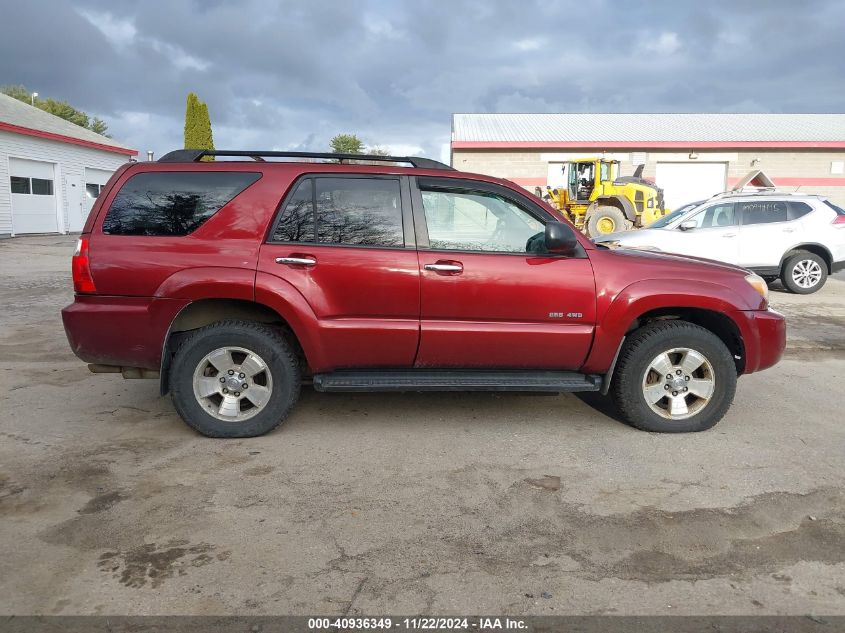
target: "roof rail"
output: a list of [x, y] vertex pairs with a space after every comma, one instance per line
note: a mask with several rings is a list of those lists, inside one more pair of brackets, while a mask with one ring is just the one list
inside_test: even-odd
[[309, 152], [281, 151], [260, 151], [183, 149], [170, 152], [160, 157], [157, 162], [197, 162], [207, 156], [240, 157], [249, 158], [261, 162], [265, 157], [282, 158], [295, 158], [337, 160], [341, 162], [352, 160], [356, 161], [406, 163], [418, 168], [445, 170], [453, 170], [455, 169], [441, 162], [426, 158], [418, 157], [403, 157], [362, 154], [319, 153]]
[[782, 196], [805, 195], [812, 195], [799, 191], [791, 192], [783, 191], [775, 187], [747, 187], [739, 191], [735, 189], [714, 194], [710, 199], [723, 198], [773, 195]]

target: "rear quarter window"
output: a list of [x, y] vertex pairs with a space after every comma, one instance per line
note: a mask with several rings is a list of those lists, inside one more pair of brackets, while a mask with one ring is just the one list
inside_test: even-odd
[[262, 176], [258, 173], [246, 172], [210, 172], [153, 172], [138, 174], [129, 178], [115, 197], [103, 222], [102, 229], [104, 233], [116, 235], [168, 236], [184, 236], [194, 231], [224, 206]]

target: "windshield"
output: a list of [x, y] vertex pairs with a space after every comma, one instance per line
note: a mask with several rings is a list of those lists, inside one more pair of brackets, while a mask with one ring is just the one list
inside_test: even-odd
[[648, 225], [648, 228], [663, 228], [684, 214], [702, 204], [704, 200], [691, 203], [688, 203], [682, 206], [663, 217]]

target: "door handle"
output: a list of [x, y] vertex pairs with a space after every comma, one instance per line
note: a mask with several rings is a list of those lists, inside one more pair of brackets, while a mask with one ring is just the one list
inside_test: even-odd
[[312, 266], [316, 265], [317, 261], [316, 259], [310, 256], [291, 256], [289, 257], [279, 257], [274, 260], [278, 264], [293, 265], [304, 266]]
[[796, 230], [793, 228], [785, 228], [784, 227], [783, 232], [788, 233], [794, 232]]
[[427, 264], [424, 265], [424, 269], [440, 273], [458, 273], [463, 271], [463, 266], [459, 263], [453, 263], [437, 262], [439, 263]]
[[722, 236], [725, 238], [731, 238], [736, 236], [738, 234], [734, 233], [727, 233]]

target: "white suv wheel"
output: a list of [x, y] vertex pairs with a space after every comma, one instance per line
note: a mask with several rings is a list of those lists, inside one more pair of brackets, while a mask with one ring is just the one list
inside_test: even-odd
[[818, 291], [825, 283], [827, 276], [827, 262], [815, 253], [803, 250], [794, 253], [786, 259], [783, 266], [781, 278], [784, 285], [789, 291], [798, 294], [808, 294]]
[[798, 286], [808, 289], [818, 284], [822, 275], [822, 270], [820, 265], [811, 259], [805, 259], [798, 262], [792, 269], [792, 278]]

